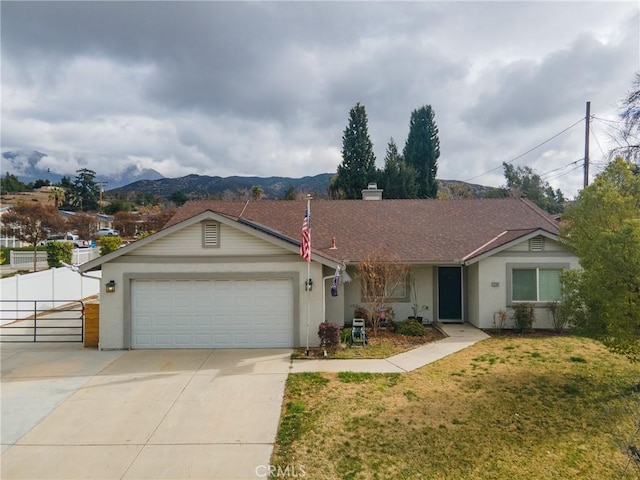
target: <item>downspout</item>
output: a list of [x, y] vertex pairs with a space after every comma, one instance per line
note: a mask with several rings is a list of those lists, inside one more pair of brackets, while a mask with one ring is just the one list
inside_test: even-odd
[[330, 275], [322, 278], [322, 287], [323, 285], [322, 293], [322, 314], [323, 322], [326, 322], [326, 280], [335, 278], [334, 277], [334, 275]]

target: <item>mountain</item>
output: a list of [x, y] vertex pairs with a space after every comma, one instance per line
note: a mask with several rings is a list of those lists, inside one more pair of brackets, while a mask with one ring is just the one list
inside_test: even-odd
[[[46, 167], [42, 160], [49, 155], [38, 151], [25, 152], [19, 151], [7, 151], [2, 153], [2, 175], [9, 173], [16, 176], [21, 182], [26, 183], [34, 182], [39, 179], [48, 180], [52, 183], [58, 183], [64, 175], [74, 180], [75, 173], [69, 174], [56, 171], [54, 167]], [[111, 188], [115, 188], [130, 184], [136, 181], [143, 180], [155, 180], [164, 178], [160, 173], [152, 169], [141, 168], [136, 165], [131, 165], [123, 171], [115, 174], [107, 175], [96, 172], [96, 181], [101, 182]]]
[[181, 192], [192, 198], [233, 196], [243, 191], [250, 191], [253, 186], [260, 186], [263, 191], [263, 198], [270, 199], [282, 199], [288, 186], [292, 185], [297, 192], [314, 192], [322, 196], [327, 190], [330, 178], [335, 174], [324, 173], [314, 176], [308, 176], [301, 178], [277, 177], [244, 177], [236, 176], [226, 177], [197, 175], [193, 174], [174, 179], [164, 178], [156, 180], [141, 180], [125, 186], [113, 189], [108, 189], [112, 195], [126, 194], [131, 192], [138, 193], [146, 193], [156, 196], [167, 197], [176, 192]]
[[[164, 178], [156, 180], [142, 180], [119, 188], [109, 189], [109, 194], [120, 195], [144, 193], [154, 196], [167, 197], [178, 192], [184, 193], [189, 199], [194, 199], [210, 197], [223, 198], [231, 198], [243, 192], [249, 192], [253, 186], [260, 186], [263, 191], [263, 199], [281, 199], [289, 185], [293, 185], [297, 192], [312, 192], [321, 197], [325, 196], [333, 173], [324, 173], [314, 176], [309, 176], [301, 178], [277, 177], [244, 177], [234, 176], [230, 177], [206, 176], [192, 174], [179, 178]], [[480, 185], [467, 183], [455, 180], [438, 180], [440, 194], [445, 198], [467, 196], [482, 198], [493, 188]]]

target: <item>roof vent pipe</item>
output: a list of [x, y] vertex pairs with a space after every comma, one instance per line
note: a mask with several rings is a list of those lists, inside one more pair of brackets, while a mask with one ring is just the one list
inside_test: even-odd
[[334, 235], [331, 240], [331, 245], [330, 249], [333, 250], [337, 249], [336, 242], [336, 238]]

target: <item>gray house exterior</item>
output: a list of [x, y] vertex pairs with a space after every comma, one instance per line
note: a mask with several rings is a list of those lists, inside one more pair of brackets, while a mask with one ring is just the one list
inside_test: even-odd
[[[401, 284], [390, 304], [398, 321], [412, 315], [411, 290], [413, 283], [418, 304], [430, 307], [421, 314], [427, 321], [466, 322], [481, 328], [493, 328], [495, 315], [521, 301], [533, 302], [536, 307], [536, 329], [552, 327], [546, 304], [559, 297], [559, 273], [566, 268], [579, 268], [578, 259], [559, 242], [557, 221], [524, 199], [461, 200], [319, 200], [311, 202], [312, 257], [309, 264], [299, 255], [300, 235], [306, 201], [202, 201], [186, 203], [160, 232], [81, 266], [83, 272], [101, 267], [103, 282], [100, 298], [100, 349], [157, 348], [252, 348], [305, 346], [308, 337], [310, 345], [318, 344], [317, 327], [324, 320], [343, 324], [351, 320], [355, 306], [362, 301], [356, 266], [367, 253], [382, 248], [409, 265], [414, 282]], [[331, 283], [337, 268], [342, 270], [341, 280], [351, 276], [352, 282], [339, 282], [338, 296], [330, 296]], [[116, 285], [113, 293], [105, 290], [109, 281]], [[313, 282], [311, 291], [306, 288], [308, 277]]]

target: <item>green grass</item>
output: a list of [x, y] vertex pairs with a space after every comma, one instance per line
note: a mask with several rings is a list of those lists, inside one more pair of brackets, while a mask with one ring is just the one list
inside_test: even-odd
[[369, 374], [346, 372], [335, 374], [295, 374], [289, 376], [278, 437], [271, 465], [303, 465], [307, 478], [320, 479], [518, 479], [623, 479], [638, 478], [615, 444], [635, 428], [624, 398], [640, 395], [632, 389], [639, 379], [638, 366], [610, 353], [594, 341], [563, 336], [547, 338], [493, 338], [411, 373], [403, 374]]

